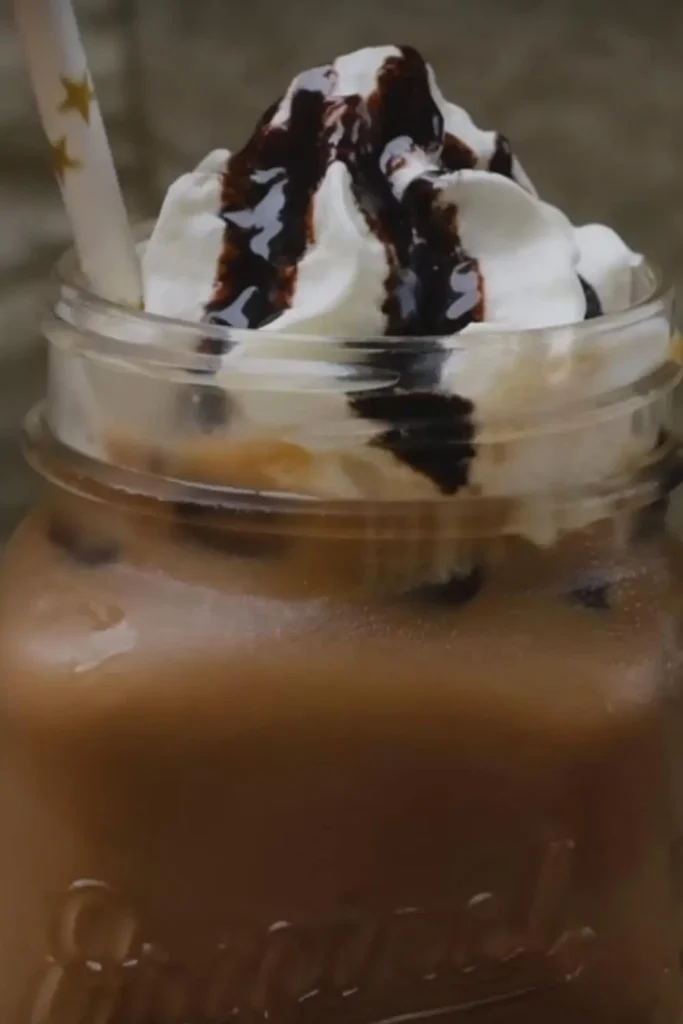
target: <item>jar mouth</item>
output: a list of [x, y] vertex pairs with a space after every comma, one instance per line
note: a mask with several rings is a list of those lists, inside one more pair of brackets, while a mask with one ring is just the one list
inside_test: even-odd
[[633, 271], [632, 305], [622, 312], [560, 327], [513, 330], [486, 323], [451, 337], [352, 337], [259, 330], [236, 330], [206, 323], [190, 323], [120, 307], [91, 292], [78, 273], [73, 253], [59, 264], [60, 291], [45, 328], [50, 345], [48, 398], [36, 443], [64, 460], [81, 460], [82, 474], [111, 481], [118, 473], [122, 490], [172, 495], [171, 500], [245, 508], [274, 503], [283, 511], [316, 507], [325, 516], [347, 516], [352, 506], [363, 516], [382, 507], [385, 518], [431, 504], [466, 529], [516, 532], [540, 544], [611, 513], [620, 504], [639, 504], [648, 488], [655, 494], [662, 436], [670, 429], [672, 392], [682, 371], [671, 337], [672, 291], [647, 263]]
[[[643, 404], [643, 395], [673, 387], [683, 358], [680, 342], [670, 337], [675, 290], [650, 263], [634, 272], [632, 305], [623, 311], [561, 326], [516, 329], [492, 323], [477, 324], [475, 329], [450, 336], [346, 336], [229, 328], [211, 323], [185, 321], [131, 309], [105, 299], [88, 287], [71, 249], [54, 269], [61, 289], [45, 329], [54, 348], [66, 348], [72, 356], [113, 365], [119, 360], [141, 373], [186, 387], [189, 380], [198, 393], [211, 391], [227, 356], [230, 360], [229, 386], [252, 393], [353, 396], [404, 387], [399, 368], [413, 361], [446, 360], [455, 367], [453, 389], [459, 394], [458, 365], [468, 367], [476, 359], [479, 378], [482, 366], [496, 367], [514, 350], [518, 363], [538, 378], [531, 388], [517, 385], [517, 396], [505, 385], [504, 402], [466, 395], [477, 407], [478, 426], [496, 424], [496, 440], [508, 440], [528, 432], [550, 429], [554, 419], [600, 414], [599, 410], [627, 403]], [[625, 340], [635, 339], [643, 351], [642, 332], [651, 332], [655, 324], [660, 339], [656, 355], [651, 354], [628, 376], [609, 368], [622, 358]], [[581, 387], [565, 390], [556, 366], [571, 353], [577, 353], [571, 370]], [[541, 387], [542, 377], [534, 373], [533, 360], [545, 359], [559, 386]], [[333, 422], [324, 428], [331, 434], [342, 432], [352, 440], [353, 425]], [[595, 359], [603, 361], [602, 373], [595, 374]], [[433, 382], [418, 390], [433, 390]], [[239, 351], [239, 362], [231, 359]]]
[[[475, 329], [448, 336], [438, 335], [402, 336], [364, 334], [357, 336], [230, 328], [213, 323], [182, 320], [128, 307], [109, 300], [96, 293], [80, 270], [74, 250], [68, 250], [57, 264], [53, 276], [61, 291], [54, 311], [57, 317], [85, 332], [92, 345], [104, 346], [110, 355], [153, 359], [158, 366], [174, 366], [199, 373], [213, 373], [216, 366], [216, 354], [238, 344], [256, 352], [265, 344], [272, 344], [274, 337], [282, 346], [293, 345], [313, 352], [322, 344], [333, 347], [342, 346], [360, 355], [381, 352], [386, 354], [420, 352], [427, 346], [437, 344], [446, 352], [467, 351], [474, 347], [490, 350], [503, 349], [512, 341], [532, 344], [570, 333], [576, 341], [631, 329], [672, 308], [675, 289], [657, 267], [648, 261], [634, 272], [632, 300], [626, 309], [591, 319], [546, 327], [516, 327], [488, 322], [476, 324]], [[136, 231], [142, 251], [150, 227], [146, 225]], [[167, 343], [170, 335], [174, 344]]]

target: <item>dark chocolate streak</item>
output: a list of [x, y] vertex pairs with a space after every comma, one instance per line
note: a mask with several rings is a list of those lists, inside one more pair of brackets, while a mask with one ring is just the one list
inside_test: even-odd
[[[210, 434], [215, 428], [224, 427], [229, 423], [234, 402], [223, 388], [209, 384], [196, 385], [182, 391], [177, 407], [177, 414], [182, 429], [187, 429], [188, 422], [205, 434]], [[197, 352], [216, 358], [209, 361], [210, 365], [208, 369], [194, 370], [195, 375], [200, 378], [215, 373], [220, 367], [220, 357], [226, 354], [232, 347], [230, 342], [226, 338], [206, 336], [198, 343]]]
[[394, 390], [365, 395], [361, 400], [353, 399], [352, 406], [357, 412], [356, 403], [360, 404], [364, 418], [392, 425], [372, 441], [372, 445], [389, 450], [399, 459], [417, 471], [431, 478], [443, 494], [451, 495], [467, 483], [469, 465], [475, 454], [474, 441], [473, 407], [471, 402], [456, 394]]
[[443, 141], [440, 157], [440, 162], [444, 171], [451, 173], [468, 168], [473, 169], [476, 164], [476, 154], [461, 140], [455, 136], [446, 132]]
[[273, 320], [290, 305], [295, 288], [298, 263], [313, 240], [312, 203], [329, 164], [338, 160], [348, 167], [357, 204], [386, 249], [390, 271], [386, 283], [387, 334], [391, 336], [425, 336], [455, 333], [483, 315], [483, 292], [478, 267], [462, 248], [457, 231], [457, 212], [452, 205], [439, 205], [437, 188], [427, 180], [415, 181], [400, 198], [393, 191], [390, 178], [392, 164], [413, 147], [433, 154], [445, 172], [475, 166], [476, 156], [462, 141], [444, 133], [443, 118], [432, 97], [426, 63], [414, 49], [405, 46], [400, 55], [387, 60], [378, 77], [377, 90], [366, 100], [358, 95], [334, 97], [335, 71], [330, 65], [300, 75], [293, 93], [289, 118], [281, 125], [271, 124], [279, 103], [266, 113], [246, 146], [229, 160], [223, 179], [221, 216], [225, 224], [225, 237], [214, 294], [206, 310], [208, 321], [235, 328], [258, 328]]
[[[406, 150], [415, 147], [436, 154], [444, 153], [444, 123], [430, 91], [427, 65], [415, 50], [405, 47], [401, 56], [389, 59], [379, 75], [377, 89], [369, 101], [370, 145], [358, 153], [361, 157], [354, 180], [356, 198], [369, 223], [384, 244], [390, 268], [384, 309], [387, 319], [387, 334], [393, 337], [426, 337], [422, 351], [409, 342], [410, 351], [402, 352], [398, 342], [370, 357], [371, 363], [399, 374], [393, 390], [350, 396], [350, 407], [357, 416], [383, 424], [386, 428], [373, 442], [418, 472], [429, 477], [444, 494], [452, 494], [467, 483], [469, 464], [474, 455], [472, 405], [455, 395], [438, 392], [445, 348], [428, 336], [453, 335], [474, 320], [483, 319], [483, 287], [478, 265], [466, 255], [457, 232], [457, 211], [453, 205], [439, 205], [437, 188], [424, 178], [412, 182], [399, 199], [389, 184], [393, 161], [399, 162]], [[447, 147], [449, 171], [474, 166], [475, 155], [451, 137]]]
[[[206, 310], [207, 321], [233, 328], [259, 328], [277, 318], [292, 304], [299, 262], [313, 240], [313, 201], [329, 165], [336, 160], [347, 166], [355, 199], [371, 230], [384, 246], [389, 270], [385, 283], [386, 334], [393, 339], [412, 338], [403, 349], [396, 339], [385, 348], [367, 345], [363, 359], [394, 377], [392, 383], [373, 393], [349, 394], [349, 406], [356, 416], [379, 423], [383, 429], [374, 442], [434, 481], [444, 493], [451, 493], [467, 483], [469, 464], [474, 455], [471, 404], [439, 390], [446, 349], [435, 338], [454, 334], [484, 317], [485, 293], [479, 265], [464, 249], [459, 235], [457, 207], [440, 201], [438, 174], [476, 167], [476, 154], [462, 141], [445, 132], [443, 117], [431, 94], [428, 65], [414, 48], [405, 47], [384, 63], [371, 96], [335, 96], [335, 70], [329, 65], [300, 75], [292, 92], [290, 116], [280, 124], [272, 123], [281, 103], [267, 111], [247, 145], [228, 161], [223, 180], [221, 215], [226, 227], [214, 294]], [[392, 187], [392, 176], [413, 149], [431, 154], [437, 171], [414, 180], [401, 192]], [[514, 164], [508, 140], [500, 134], [488, 170], [512, 177]]]
[[[388, 59], [378, 77], [377, 88], [367, 101], [369, 144], [360, 150], [353, 178], [356, 197], [369, 223], [385, 246], [390, 268], [383, 309], [387, 316], [386, 332], [390, 337], [452, 335], [483, 316], [483, 291], [478, 266], [465, 252], [458, 236], [457, 211], [452, 204], [439, 205], [436, 185], [424, 177], [411, 183], [400, 198], [391, 186], [391, 171], [411, 149], [425, 150], [440, 160], [444, 151], [444, 122], [431, 94], [427, 66], [416, 50], [405, 46], [399, 56]], [[475, 166], [475, 154], [449, 137], [449, 170]]]
[[586, 308], [585, 319], [590, 320], [600, 317], [603, 313], [602, 305], [596, 291], [593, 287], [586, 279], [579, 275], [579, 280], [583, 290], [586, 301]]
[[507, 137], [499, 133], [496, 137], [496, 143], [494, 151], [489, 163], [489, 171], [499, 174], [509, 178], [513, 178], [513, 158], [511, 146]]
[[300, 77], [291, 104], [291, 113], [286, 125], [273, 127], [270, 122], [279, 104], [267, 112], [247, 145], [230, 159], [223, 180], [221, 215], [226, 227], [223, 247], [214, 294], [206, 311], [209, 322], [236, 328], [262, 327], [289, 306], [296, 279], [297, 265], [311, 240], [310, 220], [312, 200], [327, 166], [327, 151], [321, 133], [314, 128], [323, 121], [326, 98], [331, 86], [331, 68], [312, 69]]

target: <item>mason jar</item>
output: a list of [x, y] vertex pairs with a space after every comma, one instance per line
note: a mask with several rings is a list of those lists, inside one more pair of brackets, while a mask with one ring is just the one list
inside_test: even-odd
[[[112, 306], [87, 291], [68, 267], [46, 327], [50, 356], [47, 399], [27, 420], [25, 451], [46, 486], [6, 551], [0, 596], [1, 764], [0, 783], [0, 1019], [7, 1024], [290, 1024], [472, 1019], [480, 1024], [675, 1024], [681, 1013], [683, 778], [680, 546], [667, 524], [668, 497], [682, 476], [672, 425], [672, 393], [681, 373], [671, 333], [671, 297], [646, 270], [638, 273], [630, 310], [565, 328], [514, 333], [486, 328], [450, 339], [335, 339], [294, 337], [174, 322]], [[453, 394], [406, 403], [405, 368], [425, 365], [438, 349], [452, 367]], [[379, 434], [350, 409], [386, 411]]]

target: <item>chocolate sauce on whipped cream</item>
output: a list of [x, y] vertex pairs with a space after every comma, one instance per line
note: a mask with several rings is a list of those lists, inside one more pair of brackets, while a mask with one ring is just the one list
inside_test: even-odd
[[[440, 159], [439, 173], [476, 167], [476, 155], [467, 145], [444, 131], [444, 118], [433, 98], [426, 61], [412, 47], [402, 47], [400, 55], [386, 59], [378, 75], [376, 89], [367, 97], [334, 95], [336, 73], [332, 65], [307, 72], [298, 77], [286, 122], [273, 124], [279, 103], [267, 111], [247, 145], [229, 160], [223, 178], [221, 215], [226, 228], [214, 295], [206, 310], [209, 321], [235, 328], [259, 328], [272, 321], [290, 305], [296, 283], [298, 263], [314, 239], [312, 208], [316, 193], [331, 162], [341, 161], [350, 173], [355, 200], [373, 233], [384, 245], [389, 270], [385, 283], [386, 336], [433, 338], [453, 334], [484, 318], [484, 285], [477, 261], [466, 252], [459, 237], [456, 205], [439, 203], [439, 191], [427, 174], [412, 181], [400, 195], [392, 185], [391, 176], [409, 151], [422, 150]], [[443, 493], [452, 493], [467, 482], [467, 466], [474, 453], [471, 402], [437, 390], [445, 350], [435, 341], [427, 341], [423, 347], [374, 351], [368, 358], [373, 365], [398, 372], [398, 386], [386, 392], [349, 396], [350, 407], [357, 416], [387, 425], [373, 442], [432, 479]], [[503, 142], [492, 156], [496, 171], [506, 174]], [[512, 177], [511, 157], [506, 172]]]
[[[336, 72], [331, 64], [299, 75], [292, 97], [290, 115], [284, 123], [272, 123], [280, 104], [267, 111], [247, 145], [228, 160], [223, 179], [221, 216], [225, 224], [225, 235], [214, 295], [206, 310], [210, 321], [236, 328], [260, 328], [289, 307], [296, 283], [298, 263], [314, 239], [311, 206], [327, 169], [334, 160], [342, 162], [350, 173], [355, 199], [371, 230], [385, 247], [389, 271], [385, 284], [386, 335], [391, 336], [423, 336], [453, 334], [484, 317], [484, 287], [477, 263], [464, 249], [458, 231], [457, 210], [453, 204], [440, 204], [438, 190], [426, 174], [410, 183], [401, 196], [392, 186], [391, 173], [404, 154], [417, 149], [436, 157], [439, 174], [476, 166], [476, 156], [467, 145], [444, 131], [444, 119], [432, 95], [426, 61], [411, 47], [402, 47], [399, 56], [387, 58], [378, 74], [376, 88], [368, 97], [335, 95]], [[512, 158], [506, 159], [506, 141], [493, 154], [491, 169], [512, 177]]]
[[225, 224], [225, 243], [218, 270], [215, 294], [206, 310], [211, 322], [237, 328], [260, 328], [288, 307], [297, 273], [297, 265], [310, 239], [310, 206], [326, 167], [326, 154], [320, 132], [314, 129], [324, 117], [327, 75], [326, 69], [310, 71], [300, 77], [300, 85], [292, 100], [290, 119], [286, 126], [274, 128], [269, 123], [278, 105], [265, 114], [247, 145], [230, 159], [223, 178], [221, 217]]
[[[504, 378], [525, 378], [533, 395], [547, 375], [548, 388], [560, 395], [562, 380], [550, 374], [545, 348], [535, 362], [506, 332], [563, 327], [629, 307], [633, 273], [643, 262], [612, 230], [602, 225], [575, 226], [562, 212], [539, 198], [505, 135], [479, 129], [467, 113], [442, 95], [431, 68], [414, 48], [386, 46], [357, 51], [303, 73], [262, 117], [248, 143], [233, 155], [217, 150], [170, 189], [143, 258], [147, 311], [216, 327], [198, 347], [209, 356], [204, 373], [215, 377], [215, 393], [204, 382], [189, 415], [203, 434], [233, 429], [242, 437], [280, 436], [309, 451], [320, 465], [299, 484], [304, 492], [345, 496], [364, 490], [344, 460], [349, 456], [372, 464], [375, 483], [386, 476], [387, 496], [411, 491], [406, 467], [419, 475], [416, 494], [428, 483], [447, 496], [469, 484], [480, 493], [499, 492], [497, 465], [485, 457], [477, 430], [494, 402], [497, 416], [516, 415], [514, 386], [508, 393]], [[310, 362], [346, 367], [329, 392], [328, 408]], [[526, 473], [521, 439], [509, 453], [506, 471], [515, 481]], [[338, 472], [327, 474], [317, 441], [325, 431]], [[561, 366], [569, 388], [579, 387], [576, 364], [569, 357]], [[267, 343], [250, 354], [250, 340], [240, 330], [263, 330]], [[498, 332], [498, 344], [488, 344], [488, 327]], [[318, 340], [304, 348], [301, 338]]]

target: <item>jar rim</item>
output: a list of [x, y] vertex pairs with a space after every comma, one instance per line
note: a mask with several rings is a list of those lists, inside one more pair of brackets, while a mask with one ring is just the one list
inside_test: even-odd
[[[261, 342], [274, 340], [312, 348], [322, 343], [331, 346], [358, 347], [369, 353], [377, 349], [389, 355], [395, 350], [407, 355], [411, 345], [421, 348], [435, 344], [449, 352], [466, 352], [473, 347], [490, 349], [503, 348], [513, 340], [518, 345], [528, 339], [529, 346], [541, 340], [551, 341], [568, 333], [577, 341], [633, 327], [672, 309], [675, 297], [674, 285], [654, 263], [647, 260], [638, 269], [643, 290], [626, 309], [590, 319], [549, 326], [515, 327], [484, 321], [454, 335], [424, 335], [398, 336], [367, 333], [358, 336], [237, 328], [201, 321], [183, 320], [129, 307], [107, 299], [94, 291], [79, 268], [75, 250], [69, 249], [54, 267], [53, 278], [59, 286], [59, 295], [54, 312], [57, 319], [77, 328], [91, 338], [106, 340], [107, 354], [130, 358], [134, 350], [143, 361], [146, 355], [153, 355], [156, 364], [177, 365], [200, 373], [215, 371], [217, 353], [236, 345], [258, 347]], [[172, 350], [157, 339], [160, 331], [173, 332], [177, 336], [204, 342], [204, 351], [198, 351], [190, 342]], [[132, 327], [131, 337], [122, 336], [120, 330], [113, 336], [94, 325], [106, 323], [110, 319], [115, 320], [121, 328]], [[134, 334], [136, 328], [149, 333], [150, 341]], [[135, 233], [144, 239], [148, 228], [144, 228]]]
[[[70, 252], [58, 265], [59, 297], [45, 328], [52, 347], [44, 427], [30, 432], [29, 445], [69, 462], [69, 451], [85, 460], [79, 468], [87, 478], [122, 470], [121, 489], [172, 492], [175, 500], [250, 506], [254, 500], [289, 507], [362, 508], [379, 502], [388, 513], [403, 506], [458, 504], [458, 515], [471, 507], [505, 510], [506, 521], [518, 534], [543, 539], [657, 491], [662, 429], [669, 428], [670, 393], [683, 375], [682, 360], [670, 333], [674, 291], [648, 262], [633, 269], [632, 305], [622, 312], [563, 326], [514, 330], [489, 324], [449, 337], [334, 337], [261, 330], [236, 330], [217, 325], [176, 320], [117, 305], [92, 292]], [[404, 376], [406, 358], [417, 365], [417, 385]]]

